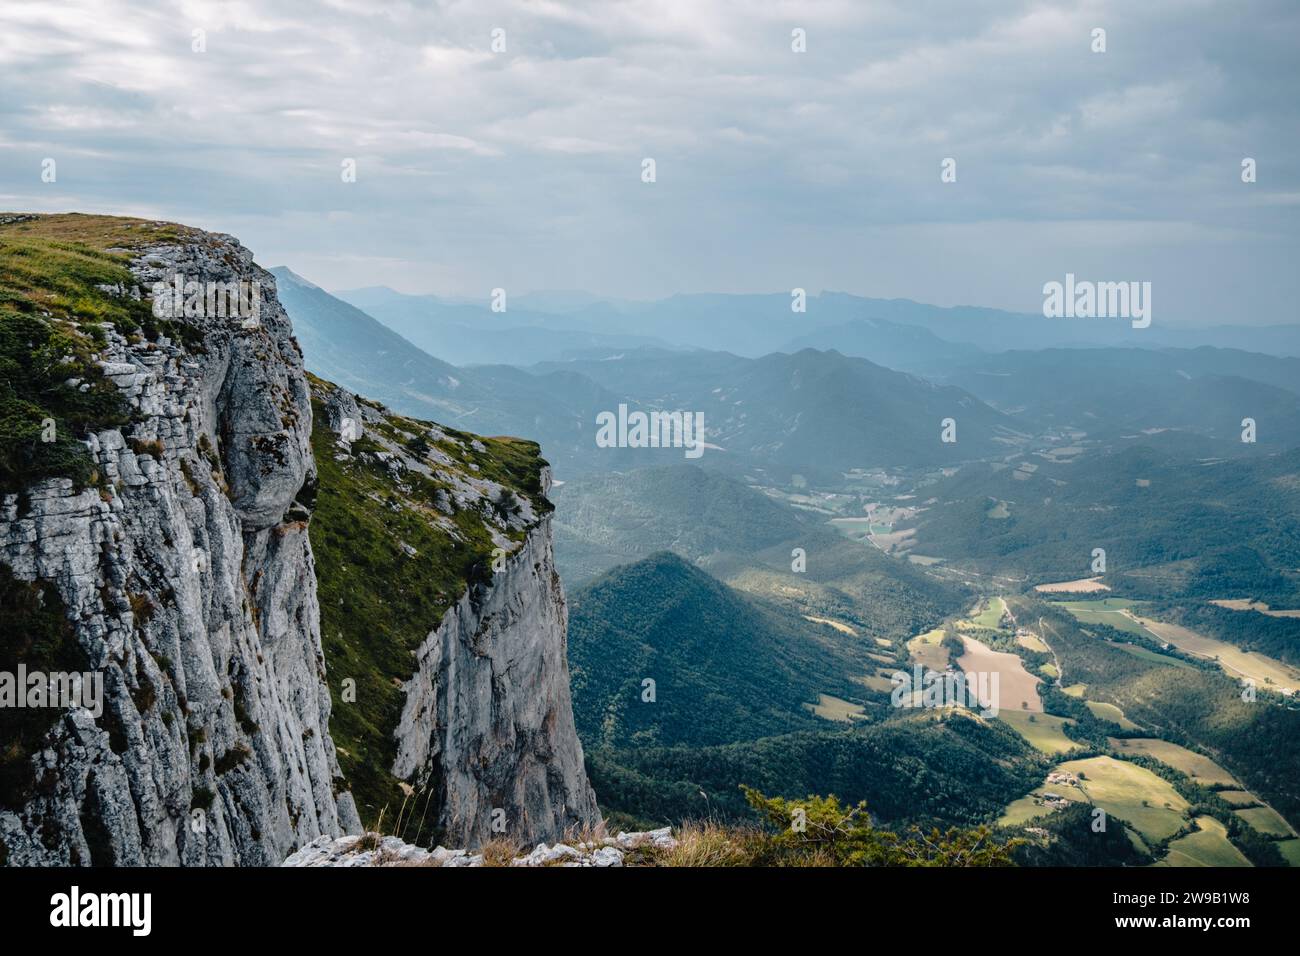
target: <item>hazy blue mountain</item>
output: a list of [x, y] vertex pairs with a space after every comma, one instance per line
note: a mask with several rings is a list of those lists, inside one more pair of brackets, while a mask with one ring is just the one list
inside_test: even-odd
[[701, 350], [679, 351], [646, 348], [609, 351], [576, 357], [564, 363], [542, 362], [529, 369], [541, 373], [562, 370], [577, 372], [611, 390], [634, 395], [648, 402], [680, 407], [721, 384], [734, 381], [752, 365], [752, 360], [727, 352]]
[[987, 350], [1114, 346], [1141, 348], [1213, 346], [1284, 356], [1300, 356], [1300, 324], [1188, 326], [1169, 324], [1158, 315], [1149, 328], [1135, 329], [1124, 319], [1047, 319], [1039, 312], [1024, 313], [970, 306], [942, 307], [905, 299], [880, 299], [829, 291], [807, 296], [805, 313], [792, 312], [790, 291], [757, 294], [687, 293], [645, 303], [612, 299], [581, 292], [539, 293], [512, 298], [507, 313], [491, 313], [486, 294], [481, 301], [405, 295], [380, 287], [342, 292], [339, 297], [360, 307], [434, 354], [449, 357], [450, 327], [466, 327], [483, 331], [535, 326], [608, 335], [641, 336], [682, 347], [729, 351], [752, 358], [789, 347], [811, 346], [858, 353], [858, 343], [813, 336], [824, 329], [835, 329], [867, 319], [926, 329], [947, 342]]
[[603, 309], [624, 310], [636, 307], [642, 303], [620, 298], [602, 296], [581, 290], [538, 290], [515, 297], [514, 303], [527, 310], [540, 313], [571, 314], [593, 309]]
[[1170, 325], [1157, 316], [1148, 328], [1135, 330], [1127, 319], [1047, 319], [1040, 312], [1020, 313], [970, 306], [940, 307], [905, 299], [886, 300], [860, 297], [844, 293], [825, 292], [809, 303], [808, 322], [821, 325], [821, 316], [849, 312], [852, 318], [870, 318], [924, 327], [946, 341], [972, 345], [987, 350], [1112, 346], [1143, 348], [1170, 346], [1189, 348], [1204, 346], [1241, 349], [1281, 356], [1300, 356], [1300, 324], [1246, 326], [1229, 324], [1204, 327]]
[[[1011, 434], [1008, 419], [958, 388], [937, 386], [861, 359], [811, 350], [750, 360], [726, 353], [633, 349], [567, 363], [544, 363], [525, 370], [506, 365], [457, 367], [436, 359], [360, 310], [281, 268], [276, 272], [311, 370], [408, 412], [481, 434], [513, 434], [536, 439], [563, 478], [585, 473], [682, 463], [683, 449], [596, 448], [597, 415], [627, 403], [631, 410], [659, 408], [702, 413], [711, 448], [698, 464], [742, 472], [758, 466], [776, 473], [833, 476], [855, 467], [949, 463], [999, 451], [999, 440]], [[958, 443], [946, 445], [939, 440], [942, 419], [958, 419]]]
[[[620, 398], [573, 371], [536, 376], [509, 366], [461, 369], [431, 356], [357, 308], [337, 298], [286, 269], [271, 270], [276, 275], [281, 300], [290, 315], [309, 370], [363, 394], [374, 397], [398, 411], [486, 435], [515, 435], [539, 441], [544, 455], [561, 472], [581, 472], [593, 459], [596, 412], [617, 406]], [[634, 455], [610, 448], [599, 464], [635, 463]]]
[[1130, 348], [1049, 349], [1034, 351], [1017, 349], [988, 354], [971, 353], [936, 366], [932, 373], [937, 379], [949, 380], [962, 375], [985, 374], [996, 376], [1045, 369], [1052, 373], [1065, 369], [1079, 370], [1089, 374], [1107, 368], [1139, 374], [1154, 372], [1181, 372], [1196, 376], [1205, 375], [1234, 376], [1300, 393], [1300, 358], [1276, 356], [1238, 349], [1204, 346], [1190, 349], [1166, 347], [1144, 349]]
[[1096, 349], [1056, 349], [1037, 352], [1016, 351], [987, 356], [949, 370], [942, 380], [966, 389], [1003, 411], [1050, 426], [1073, 426], [1097, 437], [1112, 439], [1126, 434], [1157, 429], [1179, 430], [1224, 441], [1231, 446], [1219, 454], [1247, 452], [1240, 441], [1242, 418], [1256, 419], [1258, 444], [1273, 447], [1300, 444], [1300, 360], [1205, 348], [1192, 350]]
[[450, 326], [435, 338], [442, 343], [441, 353], [458, 365], [499, 364], [528, 365], [541, 361], [562, 361], [593, 350], [615, 350], [645, 347], [670, 347], [659, 338], [626, 334], [605, 334], [588, 331], [534, 327], [516, 327], [494, 332], [468, 326]]
[[428, 416], [451, 425], [465, 411], [489, 396], [450, 364], [432, 356], [359, 309], [335, 297], [283, 266], [269, 270], [276, 276], [279, 296], [293, 323], [295, 334], [303, 349], [308, 368], [317, 375], [400, 409], [401, 402], [426, 404]]
[[[943, 386], [857, 358], [809, 349], [793, 354], [775, 353], [753, 360], [722, 352], [696, 351], [675, 354], [649, 348], [564, 364], [544, 363], [536, 371], [569, 367], [610, 388], [621, 387], [648, 405], [702, 411], [710, 443], [719, 447], [706, 453], [699, 464], [736, 471], [760, 466], [777, 476], [799, 473], [807, 477], [838, 478], [848, 469], [881, 466], [928, 466], [999, 453], [1014, 435], [1013, 421], [958, 387]], [[940, 443], [940, 422], [948, 417], [958, 420], [958, 442]]]
[[845, 355], [864, 358], [889, 368], [923, 374], [955, 364], [976, 359], [982, 354], [982, 350], [970, 344], [948, 342], [923, 327], [876, 319], [858, 319], [843, 324], [823, 327], [793, 339], [779, 350], [786, 352], [796, 352], [806, 348], [837, 351]]
[[[591, 349], [620, 349], [647, 346], [670, 347], [668, 343], [656, 337], [615, 329], [600, 332], [598, 319], [575, 316], [570, 322], [566, 318], [588, 306], [602, 306], [593, 296], [579, 293], [540, 294], [507, 301], [508, 309], [503, 313], [495, 313], [482, 302], [405, 295], [381, 286], [342, 292], [336, 297], [361, 309], [424, 350], [458, 366], [482, 364], [528, 364], [565, 359], [574, 353]], [[533, 311], [527, 303], [535, 301], [539, 307]]]
[[579, 478], [555, 488], [551, 496], [557, 507], [555, 521], [557, 564], [567, 585], [573, 587], [617, 565], [629, 563], [657, 551], [671, 551], [691, 561], [705, 562], [724, 553], [751, 555], [767, 547], [795, 538], [807, 529], [810, 521], [794, 510], [737, 481], [693, 465], [681, 464]]
[[[728, 382], [698, 396], [711, 439], [732, 455], [764, 462], [768, 468], [817, 476], [882, 465], [931, 466], [999, 453], [1015, 435], [1012, 421], [962, 389], [940, 385], [857, 358], [808, 349], [790, 356], [779, 352], [754, 361]], [[941, 442], [941, 422], [949, 417], [957, 422], [957, 442]]]

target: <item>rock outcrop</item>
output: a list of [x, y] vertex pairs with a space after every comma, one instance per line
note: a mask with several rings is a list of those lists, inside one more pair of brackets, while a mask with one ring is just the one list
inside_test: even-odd
[[314, 838], [359, 830], [358, 816], [341, 779], [328, 724], [330, 705], [320, 640], [313, 557], [306, 530], [316, 474], [310, 446], [311, 411], [301, 355], [270, 277], [232, 237], [185, 231], [182, 238], [136, 250], [129, 267], [139, 287], [104, 289], [105, 295], [140, 297], [161, 281], [246, 282], [260, 293], [259, 316], [208, 315], [201, 305], [177, 319], [197, 334], [186, 342], [121, 334], [110, 327], [95, 357], [129, 404], [130, 424], [97, 432], [87, 442], [101, 481], [77, 492], [68, 479], [46, 479], [0, 502], [0, 559], [19, 580], [49, 582], [56, 588], [91, 666], [103, 674], [105, 699], [98, 719], [84, 707], [63, 713], [32, 757], [35, 786], [0, 808], [0, 841], [9, 865], [272, 865]]
[[[344, 764], [370, 823], [386, 807], [384, 830], [414, 842], [430, 838], [472, 848], [499, 836], [531, 844], [600, 822], [574, 723], [566, 649], [567, 611], [563, 589], [553, 561], [549, 470], [536, 444], [515, 439], [479, 438], [401, 415], [319, 380], [312, 384], [319, 422], [316, 447], [323, 478], [318, 516], [311, 527], [320, 569], [327, 651], [337, 648], [358, 676], [357, 707], [367, 707], [368, 721], [337, 728]], [[371, 656], [352, 650], [376, 639], [347, 611], [355, 600], [353, 569], [363, 565], [384, 576], [387, 596], [382, 627], [386, 648], [409, 652], [407, 657]], [[382, 773], [355, 755], [382, 753], [388, 762]], [[340, 718], [350, 718], [349, 702], [338, 703]], [[399, 716], [390, 721], [389, 695]]]
[[[374, 833], [335, 839], [321, 837], [294, 853], [280, 865], [287, 867], [480, 867], [488, 864], [483, 853], [472, 853], [464, 849], [449, 850], [441, 846], [428, 850], [408, 844], [395, 837], [381, 837]], [[653, 831], [626, 833], [570, 843], [539, 844], [529, 853], [500, 860], [497, 864], [515, 867], [619, 867], [630, 864], [629, 855], [671, 850], [678, 844], [669, 827]]]
[[573, 717], [566, 649], [567, 612], [562, 586], [554, 564], [550, 515], [544, 516], [528, 532], [521, 547], [509, 555], [489, 583], [471, 586], [417, 651], [417, 670], [406, 686], [406, 702], [397, 731], [398, 751], [394, 772], [398, 777], [422, 780], [436, 774], [441, 790], [440, 826], [448, 841], [473, 848], [501, 834], [527, 842], [559, 839], [570, 827], [594, 825], [599, 819], [594, 794], [588, 782]]

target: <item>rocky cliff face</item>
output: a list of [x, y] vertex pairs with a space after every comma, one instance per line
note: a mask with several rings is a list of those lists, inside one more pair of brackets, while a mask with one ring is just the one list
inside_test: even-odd
[[[15, 865], [268, 865], [313, 841], [358, 832], [362, 820], [416, 842], [437, 839], [472, 848], [498, 834], [528, 843], [599, 822], [570, 705], [564, 596], [552, 559], [548, 471], [533, 442], [477, 437], [402, 417], [307, 375], [273, 279], [235, 239], [172, 226], [96, 217], [0, 217], [0, 255], [13, 254], [13, 229], [37, 243], [22, 254], [61, 254], [77, 275], [99, 274], [67, 242], [123, 252], [126, 270], [86, 291], [93, 304], [23, 286], [25, 312], [50, 325], [124, 404], [122, 422], [83, 435], [90, 457], [78, 482], [58, 477], [27, 481], [0, 502], [0, 625], [20, 623], [9, 603], [58, 608], [69, 643], [104, 680], [103, 713], [80, 707], [51, 712], [50, 724], [0, 753], [0, 861]], [[143, 328], [95, 321], [104, 314], [147, 316], [141, 298], [171, 296], [175, 319]], [[240, 285], [257, 313], [217, 314], [203, 290]], [[0, 636], [0, 660], [25, 659], [32, 646]], [[0, 293], [28, 274], [0, 269]], [[59, 387], [83, 392], [92, 385], [73, 377]], [[34, 590], [10, 601], [12, 581]]]
[[560, 839], [570, 827], [594, 824], [598, 819], [594, 795], [587, 781], [572, 711], [566, 649], [567, 614], [561, 582], [554, 566], [550, 515], [529, 530], [522, 544], [486, 584], [471, 586], [417, 651], [418, 669], [406, 686], [406, 701], [397, 731], [399, 746], [394, 771], [401, 778], [439, 777], [442, 789], [440, 825], [452, 845], [475, 847], [501, 834], [527, 842]]
[[107, 298], [136, 296], [177, 275], [198, 282], [244, 281], [260, 288], [260, 317], [255, 321], [204, 314], [185, 315], [191, 344], [107, 330], [94, 357], [129, 405], [130, 424], [93, 433], [88, 441], [98, 482], [77, 492], [68, 479], [46, 479], [5, 497], [0, 508], [0, 559], [20, 581], [46, 581], [56, 589], [89, 665], [104, 675], [103, 713], [97, 718], [84, 707], [63, 712], [32, 755], [32, 786], [6, 794], [0, 813], [0, 837], [9, 865], [274, 865], [305, 842], [358, 829], [357, 813], [342, 783], [328, 727], [330, 706], [319, 634], [314, 563], [306, 529], [316, 473], [309, 443], [311, 411], [301, 357], [270, 277], [233, 238], [186, 231], [180, 238], [136, 249], [129, 267], [137, 286], [101, 289]]
[[[333, 678], [357, 677], [356, 701], [338, 700], [335, 729], [367, 823], [415, 842], [437, 841], [474, 848], [497, 836], [532, 844], [599, 822], [572, 715], [566, 649], [567, 606], [553, 559], [549, 472], [534, 443], [510, 439], [482, 439], [402, 416], [322, 382], [314, 386], [321, 425], [331, 432], [315, 445], [322, 469], [320, 504], [312, 529], [320, 566], [327, 653], [337, 646]], [[384, 580], [384, 607], [368, 607], [357, 588], [359, 565]], [[407, 651], [405, 658], [374, 653], [380, 650]]]

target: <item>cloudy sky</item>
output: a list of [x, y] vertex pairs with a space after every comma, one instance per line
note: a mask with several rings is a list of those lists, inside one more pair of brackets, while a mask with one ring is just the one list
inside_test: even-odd
[[[172, 219], [238, 235], [265, 265], [285, 264], [330, 290], [383, 283], [404, 291], [487, 297], [489, 290], [581, 289], [639, 299], [695, 291], [841, 290], [869, 295], [1039, 311], [1044, 283], [1068, 273], [1100, 280], [1151, 280], [1158, 322], [1296, 322], [1300, 290], [1300, 5], [1291, 0], [1102, 0], [1068, 3], [1045, 0], [658, 2], [287, 0], [217, 2], [0, 0], [0, 209], [109, 212]], [[1256, 159], [1258, 182], [1241, 182], [1242, 158]], [[940, 182], [941, 162], [956, 159], [957, 182]], [[57, 182], [41, 182], [43, 159], [56, 159]], [[655, 159], [657, 182], [641, 182], [644, 158]], [[357, 182], [342, 182], [341, 163], [356, 160]], [[1093, 53], [1093, 29], [1105, 28], [1106, 53]], [[806, 53], [792, 51], [793, 30], [806, 31]], [[493, 30], [504, 30], [505, 51], [493, 52]]]

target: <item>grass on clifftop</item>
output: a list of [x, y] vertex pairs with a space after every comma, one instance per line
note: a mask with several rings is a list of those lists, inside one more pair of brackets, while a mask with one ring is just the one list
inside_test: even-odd
[[[401, 686], [415, 672], [415, 651], [472, 582], [490, 582], [493, 543], [482, 511], [465, 508], [448, 517], [433, 505], [442, 483], [408, 470], [398, 482], [373, 455], [385, 447], [370, 436], [377, 434], [417, 455], [427, 424], [385, 412], [383, 424], [366, 423], [367, 435], [352, 444], [353, 455], [339, 462], [335, 436], [326, 423], [320, 394], [333, 387], [313, 378], [313, 447], [319, 474], [318, 498], [309, 528], [317, 569], [322, 638], [333, 705], [330, 727], [342, 768], [366, 825], [384, 829], [410, 842], [430, 843], [438, 813], [438, 780], [431, 781], [431, 790], [407, 797], [390, 771], [397, 752], [393, 736], [405, 699]], [[505, 439], [479, 439], [485, 450], [472, 449], [473, 436], [447, 432], [465, 444], [439, 443], [438, 449], [456, 457], [460, 474], [493, 479], [530, 498], [540, 513], [550, 509], [539, 493], [541, 460], [535, 443]], [[355, 680], [355, 702], [344, 699], [344, 680]], [[454, 531], [437, 526], [439, 518], [453, 522]]]
[[125, 336], [154, 338], [162, 332], [178, 334], [173, 325], [154, 319], [149, 303], [103, 290], [101, 286], [133, 287], [128, 248], [182, 237], [183, 227], [101, 216], [61, 215], [30, 218], [0, 213], [0, 494], [18, 491], [35, 480], [65, 476], [81, 486], [96, 480], [89, 454], [79, 440], [95, 430], [127, 423], [128, 417], [115, 385], [105, 380], [94, 357], [106, 342], [104, 326], [111, 326]]
[[75, 213], [53, 214], [35, 214], [0, 212], [0, 234], [15, 238], [30, 238], [77, 244], [101, 252], [112, 250], [136, 250], [152, 244], [181, 241], [198, 234], [198, 230], [175, 223], [127, 217]]

